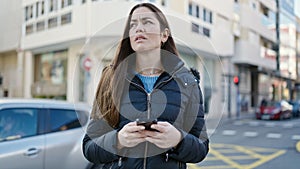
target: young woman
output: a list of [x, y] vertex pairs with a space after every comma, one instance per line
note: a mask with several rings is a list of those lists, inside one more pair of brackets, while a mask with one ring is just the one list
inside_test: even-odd
[[186, 163], [196, 163], [202, 161], [208, 153], [208, 138], [206, 133], [202, 96], [196, 77], [184, 66], [184, 62], [180, 59], [166, 18], [160, 10], [151, 3], [142, 3], [133, 7], [129, 14], [122, 40], [112, 64], [104, 69], [98, 87], [89, 125], [83, 143], [83, 153], [88, 160], [105, 168], [142, 169], [169, 169], [186, 168]]

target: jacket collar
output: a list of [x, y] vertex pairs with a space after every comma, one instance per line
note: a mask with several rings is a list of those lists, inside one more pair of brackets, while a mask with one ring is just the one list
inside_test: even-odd
[[[184, 66], [184, 62], [176, 55], [170, 52], [165, 50], [161, 50], [161, 61], [165, 72], [171, 76], [173, 76], [175, 72]], [[128, 66], [127, 71], [127, 78], [132, 79], [133, 79], [136, 74], [136, 53], [133, 53], [125, 59], [125, 63], [126, 61]]]

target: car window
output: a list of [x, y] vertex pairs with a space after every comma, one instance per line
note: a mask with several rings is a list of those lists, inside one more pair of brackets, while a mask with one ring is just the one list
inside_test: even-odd
[[[50, 109], [50, 126], [51, 132], [62, 131], [76, 128], [81, 127], [81, 120], [82, 112], [78, 112], [75, 111], [75, 110], [54, 109]], [[77, 113], [80, 115], [78, 116], [77, 117]]]
[[10, 109], [0, 110], [0, 141], [4, 141], [18, 139], [20, 138], [32, 136], [37, 134], [37, 114], [38, 110], [36, 109], [24, 108], [15, 108]]

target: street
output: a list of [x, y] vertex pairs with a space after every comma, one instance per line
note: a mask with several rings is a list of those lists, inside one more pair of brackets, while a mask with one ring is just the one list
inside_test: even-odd
[[246, 118], [248, 119], [234, 120], [222, 120], [219, 126], [212, 133], [210, 139], [210, 151], [206, 159], [197, 165], [189, 165], [189, 169], [220, 169], [224, 168], [241, 169], [266, 169], [270, 168], [275, 169], [281, 169], [285, 168], [290, 169], [299, 169], [300, 163], [300, 152], [298, 152], [296, 146], [300, 139], [300, 119], [298, 118], [279, 121], [275, 121], [257, 120], [253, 118]]

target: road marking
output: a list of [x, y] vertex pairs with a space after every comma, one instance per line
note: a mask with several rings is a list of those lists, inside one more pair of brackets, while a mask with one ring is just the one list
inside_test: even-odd
[[266, 125], [264, 126], [269, 127], [275, 127], [276, 124], [273, 122], [269, 122], [264, 124]]
[[287, 151], [283, 150], [281, 150], [271, 155], [261, 158], [262, 159], [252, 164], [247, 166], [248, 167], [244, 169], [252, 169], [257, 167], [258, 166], [264, 164], [262, 163], [266, 163], [266, 162], [271, 160], [285, 153]]
[[300, 135], [293, 135], [291, 139], [294, 140], [300, 140]]
[[248, 123], [250, 124], [248, 125], [253, 126], [259, 126], [260, 123], [256, 121], [252, 121]]
[[[285, 151], [287, 150], [269, 149], [258, 147], [246, 147], [237, 145], [223, 144], [211, 144], [210, 147], [209, 157], [206, 158], [200, 165], [194, 164], [188, 164], [188, 168], [191, 169], [223, 169], [227, 168], [236, 169], [253, 169], [260, 165], [261, 165], [287, 152]], [[250, 160], [250, 162], [246, 164], [243, 160]], [[222, 164], [217, 161], [220, 161], [226, 164]], [[300, 147], [300, 142], [299, 144], [299, 149]], [[206, 166], [206, 162], [208, 162], [207, 164]]]
[[283, 124], [283, 128], [293, 128], [294, 126], [294, 124], [292, 123], [285, 123], [287, 124]]
[[246, 137], [254, 137], [258, 136], [258, 133], [256, 132], [244, 132], [243, 136], [244, 135]]
[[217, 158], [222, 159], [222, 161], [228, 164], [232, 167], [238, 169], [244, 169], [243, 166], [240, 165], [229, 158], [227, 156], [223, 155], [217, 151], [213, 149], [210, 149], [210, 153], [217, 157]]
[[222, 132], [222, 136], [223, 135], [231, 136], [236, 134], [236, 131], [234, 130], [225, 130]]
[[236, 121], [232, 124], [235, 125], [239, 126], [245, 124], [241, 121]]
[[300, 141], [298, 141], [296, 145], [296, 149], [299, 153], [300, 151]]
[[281, 138], [282, 135], [277, 133], [268, 133], [266, 137], [269, 138], [273, 138], [277, 139]]

